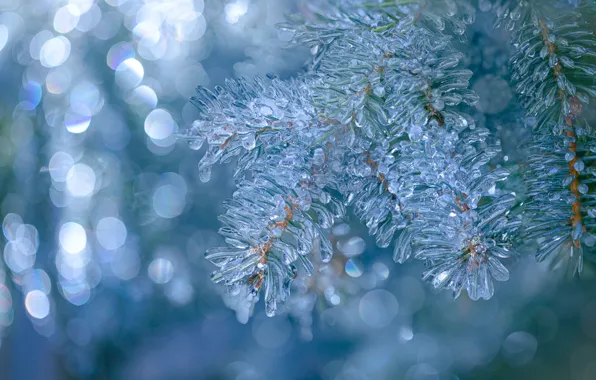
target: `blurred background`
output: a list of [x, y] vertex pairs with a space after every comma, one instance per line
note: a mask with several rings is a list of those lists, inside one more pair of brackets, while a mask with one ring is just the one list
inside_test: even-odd
[[[2, 223], [0, 274], [0, 380], [122, 379], [165, 380], [218, 379], [318, 379], [341, 380], [402, 379], [596, 379], [596, 284], [590, 271], [582, 280], [562, 281], [527, 255], [512, 263], [510, 282], [499, 284], [492, 300], [473, 302], [464, 296], [454, 301], [450, 293], [434, 291], [420, 280], [419, 264], [394, 265], [390, 250], [378, 249], [355, 218], [348, 218], [330, 231], [336, 250], [335, 259], [313, 279], [299, 278], [286, 314], [268, 319], [259, 303], [252, 318], [234, 312], [234, 304], [208, 279], [212, 269], [203, 257], [205, 249], [219, 242], [217, 217], [234, 188], [230, 167], [220, 166], [208, 184], [199, 182], [197, 164], [202, 154], [176, 138], [177, 132], [191, 125], [197, 113], [189, 101], [197, 85], [215, 87], [229, 77], [251, 77], [272, 72], [285, 79], [302, 72], [311, 52], [288, 45], [289, 36], [273, 27], [287, 13], [300, 11], [300, 3], [289, 0], [0, 0], [0, 216]], [[528, 136], [512, 105], [513, 94], [507, 79], [506, 63], [511, 53], [505, 32], [492, 30], [492, 15], [480, 12], [467, 35], [466, 65], [475, 71], [473, 88], [482, 96], [474, 115], [503, 142], [506, 159], [520, 160], [516, 142]]]

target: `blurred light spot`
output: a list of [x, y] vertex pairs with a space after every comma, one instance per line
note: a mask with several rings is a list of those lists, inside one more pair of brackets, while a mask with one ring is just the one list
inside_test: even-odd
[[0, 313], [5, 313], [10, 311], [12, 307], [12, 298], [10, 292], [7, 287], [3, 284], [0, 284]]
[[0, 52], [5, 47], [8, 40], [9, 35], [7, 27], [4, 25], [0, 24]]
[[380, 262], [375, 262], [373, 265], [373, 270], [377, 277], [382, 280], [386, 280], [389, 276], [389, 268], [384, 263]]
[[18, 245], [16, 241], [10, 241], [5, 245], [4, 250], [4, 260], [7, 266], [15, 273], [21, 273], [33, 267], [33, 266], [37, 257], [33, 254], [24, 253], [20, 250]]
[[54, 29], [59, 33], [67, 33], [73, 30], [77, 25], [79, 21], [80, 16], [80, 12], [78, 8], [72, 5], [67, 5], [58, 9], [55, 14], [53, 23]]
[[133, 105], [144, 105], [154, 109], [158, 102], [157, 96], [155, 92], [150, 86], [143, 85], [134, 89], [131, 95], [128, 99], [128, 102]]
[[328, 297], [328, 301], [333, 305], [336, 306], [340, 304], [341, 302], [341, 298], [338, 294], [334, 293]]
[[396, 317], [398, 310], [398, 303], [395, 297], [387, 291], [383, 289], [376, 289], [368, 292], [362, 297], [359, 303], [359, 313], [362, 320], [368, 325], [374, 328], [380, 328], [388, 325]]
[[39, 290], [35, 290], [28, 292], [25, 298], [25, 306], [29, 314], [34, 318], [39, 319], [43, 319], [49, 315], [50, 308], [50, 304], [48, 298], [46, 294]]
[[153, 139], [160, 140], [165, 139], [169, 137], [173, 134], [177, 127], [176, 123], [171, 116], [169, 112], [163, 109], [154, 109], [146, 118], [144, 124], [144, 128], [147, 135]]
[[67, 153], [60, 151], [54, 154], [51, 158], [49, 162], [48, 170], [52, 179], [56, 182], [64, 182], [67, 180], [69, 171], [74, 165], [74, 161], [72, 157]]
[[76, 134], [85, 132], [88, 128], [91, 122], [92, 118], [91, 116], [84, 116], [77, 113], [67, 112], [64, 119], [64, 123], [67, 130], [72, 133]]
[[95, 173], [92, 168], [84, 164], [79, 163], [73, 166], [69, 171], [67, 175], [67, 188], [71, 195], [78, 197], [85, 197], [91, 195], [95, 187], [96, 178]]
[[115, 71], [122, 63], [128, 59], [134, 58], [135, 56], [134, 48], [130, 44], [126, 42], [120, 42], [113, 45], [109, 50], [107, 54], [107, 65]]
[[528, 364], [533, 358], [536, 352], [538, 344], [536, 339], [529, 333], [522, 331], [511, 333], [504, 341], [502, 347], [502, 354], [505, 359], [511, 366], [516, 367], [522, 366]]
[[39, 246], [39, 237], [37, 229], [33, 225], [27, 224], [21, 224], [17, 229], [15, 238], [14, 242], [17, 248], [22, 254], [27, 255], [32, 255], [36, 254]]
[[69, 97], [70, 107], [75, 113], [85, 116], [91, 116], [97, 114], [103, 105], [103, 100], [99, 90], [95, 84], [84, 80], [82, 83], [76, 85], [72, 90]]
[[27, 292], [34, 290], [38, 290], [43, 292], [44, 294], [49, 295], [51, 291], [51, 281], [48, 275], [44, 270], [40, 269], [33, 269], [25, 274], [23, 278], [23, 289]]
[[48, 41], [53, 38], [53, 33], [47, 30], [42, 30], [35, 35], [31, 40], [29, 46], [29, 51], [30, 55], [33, 59], [40, 60], [40, 53], [44, 44]]
[[[103, 40], [107, 40], [113, 38], [117, 34], [120, 29], [122, 22], [123, 17], [121, 13], [116, 11], [109, 11], [104, 14], [101, 18], [98, 24], [94, 29], [93, 33], [98, 39]], [[114, 69], [116, 67], [111, 67]]]
[[360, 237], [353, 237], [344, 242], [337, 242], [337, 247], [345, 256], [349, 258], [357, 256], [363, 253], [366, 247], [365, 241]]
[[71, 283], [67, 282], [61, 284], [64, 297], [66, 299], [73, 305], [80, 306], [88, 302], [91, 296], [91, 292], [88, 284], [84, 283], [79, 283], [75, 282]]
[[115, 250], [124, 245], [127, 237], [127, 230], [125, 224], [117, 218], [113, 217], [106, 217], [99, 221], [96, 228], [96, 237], [99, 243], [107, 250]]
[[177, 37], [178, 42], [183, 40], [188, 41], [195, 41], [201, 38], [204, 34], [206, 30], [207, 23], [203, 14], [199, 14], [195, 21], [191, 23], [187, 23], [183, 25], [177, 30], [181, 32]]
[[[140, 40], [137, 47], [137, 50], [140, 56], [147, 60], [153, 61], [158, 60], [165, 57], [165, 55], [168, 50], [168, 39], [162, 38], [156, 43], [151, 43], [151, 41], [147, 41], [144, 39]], [[167, 57], [171, 59], [176, 58], [173, 53]], [[172, 44], [173, 49], [176, 45]]]
[[291, 335], [292, 328], [286, 317], [277, 317], [275, 318], [262, 318], [260, 322], [256, 321], [253, 324], [253, 336], [256, 342], [262, 347], [270, 349], [277, 349], [283, 347], [288, 341]]
[[141, 21], [134, 27], [133, 32], [134, 35], [137, 39], [142, 40], [143, 45], [153, 45], [159, 42], [161, 37], [160, 28], [159, 24], [160, 20], [149, 20], [145, 21]]
[[101, 19], [102, 15], [101, 9], [96, 5], [94, 4], [90, 10], [81, 15], [80, 19], [76, 27], [76, 29], [84, 33], [86, 33], [90, 31], [97, 26]]
[[137, 60], [133, 58], [129, 58], [122, 62], [116, 69], [115, 78], [118, 85], [123, 88], [128, 89], [138, 86], [142, 80], [144, 76], [144, 69], [141, 63]]
[[235, 2], [226, 4], [225, 8], [226, 19], [228, 23], [233, 24], [237, 23], [239, 21], [240, 17], [246, 14], [248, 10], [248, 0], [238, 0]]
[[405, 373], [404, 376], [404, 380], [437, 380], [441, 379], [440, 374], [434, 367], [429, 364], [425, 363], [413, 364]]
[[38, 105], [42, 97], [42, 92], [41, 87], [38, 83], [33, 81], [29, 81], [24, 87], [20, 95], [20, 99], [25, 110], [31, 110], [35, 109]]
[[87, 275], [87, 267], [91, 260], [91, 250], [85, 249], [77, 253], [69, 253], [63, 250], [58, 253], [55, 262], [62, 278], [68, 281], [84, 281]]
[[350, 227], [349, 225], [345, 223], [341, 223], [334, 226], [333, 225], [332, 231], [333, 235], [337, 236], [338, 237], [347, 235], [350, 231]]
[[482, 77], [477, 80], [472, 89], [481, 97], [476, 107], [485, 113], [490, 114], [496, 114], [504, 110], [509, 103], [512, 97], [512, 93], [508, 83], [506, 80], [489, 74]]
[[414, 335], [412, 330], [411, 327], [407, 326], [402, 326], [400, 329], [399, 335], [400, 339], [404, 341], [411, 341]]
[[166, 296], [174, 303], [180, 305], [184, 305], [191, 301], [194, 294], [194, 291], [192, 286], [187, 278], [174, 278], [168, 285], [165, 290]]
[[[45, 109], [45, 120], [47, 124], [53, 127], [57, 128], [63, 126], [64, 120], [64, 114], [61, 110], [53, 108], [51, 109]], [[46, 108], [45, 105], [45, 101], [46, 101], [51, 98], [50, 97], [46, 97], [44, 103], [44, 108]]]
[[186, 190], [172, 184], [166, 184], [157, 188], [153, 196], [153, 206], [157, 215], [164, 218], [174, 218], [181, 214], [186, 204]]
[[174, 269], [171, 261], [165, 258], [155, 258], [150, 264], [148, 268], [148, 274], [151, 280], [158, 284], [165, 284], [169, 282], [172, 278], [174, 273]]
[[135, 277], [139, 273], [140, 267], [140, 260], [139, 256], [137, 252], [131, 249], [120, 250], [118, 256], [110, 262], [110, 267], [112, 271], [116, 276], [122, 280], [129, 280]]
[[350, 259], [346, 262], [345, 267], [345, 272], [351, 277], [352, 277], [356, 278], [361, 276], [363, 272], [363, 271], [360, 264], [358, 263], [353, 259]]
[[86, 247], [87, 243], [87, 238], [85, 230], [80, 224], [73, 222], [67, 222], [62, 225], [59, 232], [59, 241], [60, 245], [64, 251], [70, 254], [76, 254], [82, 251]]
[[49, 197], [52, 203], [55, 207], [60, 208], [66, 207], [70, 205], [72, 201], [71, 197], [67, 196], [67, 195], [63, 190], [61, 184], [59, 191], [55, 186], [51, 186], [49, 190]]
[[82, 14], [88, 12], [94, 4], [95, 0], [68, 0], [69, 4], [76, 10], [74, 11], [80, 14]]
[[16, 233], [18, 229], [23, 222], [22, 218], [17, 214], [13, 213], [9, 213], [4, 217], [2, 226], [4, 235], [8, 241], [14, 241], [16, 238]]
[[40, 61], [43, 66], [50, 68], [58, 66], [64, 63], [68, 58], [70, 54], [71, 48], [71, 43], [65, 36], [59, 36], [46, 41], [43, 45], [40, 52]]
[[69, 70], [64, 70], [66, 69], [62, 68], [53, 69], [47, 76], [45, 84], [48, 91], [53, 94], [61, 94], [65, 92], [69, 87], [71, 83], [72, 77]]

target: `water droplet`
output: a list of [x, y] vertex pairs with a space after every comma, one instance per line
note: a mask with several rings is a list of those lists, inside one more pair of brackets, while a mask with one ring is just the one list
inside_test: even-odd
[[576, 153], [574, 152], [567, 152], [565, 155], [565, 160], [568, 162], [572, 161], [576, 156]]

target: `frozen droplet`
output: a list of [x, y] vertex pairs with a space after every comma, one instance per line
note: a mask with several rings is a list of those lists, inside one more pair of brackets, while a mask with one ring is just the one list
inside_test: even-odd
[[525, 118], [525, 122], [526, 126], [530, 127], [534, 127], [535, 126], [537, 122], [537, 118], [532, 116], [529, 116]]
[[268, 106], [262, 106], [259, 110], [260, 113], [265, 116], [269, 116], [273, 114], [273, 110]]
[[255, 148], [256, 144], [256, 142], [255, 135], [251, 133], [243, 137], [241, 143], [245, 150], [251, 150]]
[[584, 170], [585, 166], [584, 162], [581, 160], [577, 160], [574, 164], [574, 169], [578, 172], [582, 172]]
[[567, 152], [565, 155], [565, 160], [568, 162], [572, 161], [576, 156], [576, 153], [574, 152]]
[[377, 86], [373, 89], [373, 93], [377, 96], [380, 97], [383, 97], [385, 94], [385, 87], [383, 86]]
[[202, 147], [204, 140], [204, 138], [200, 137], [198, 138], [193, 138], [188, 140], [188, 146], [193, 150], [200, 150], [201, 146]]
[[422, 136], [422, 129], [420, 125], [414, 124], [412, 125], [411, 125], [408, 131], [408, 135], [411, 141], [415, 142], [420, 140]]
[[211, 178], [211, 166], [201, 166], [199, 169], [199, 177], [200, 181], [204, 183], [209, 182], [209, 181]]
[[321, 166], [324, 164], [325, 160], [325, 153], [323, 149], [322, 148], [318, 148], [314, 150], [313, 155], [313, 164], [317, 166]]
[[444, 100], [440, 99], [436, 99], [432, 102], [432, 106], [436, 111], [440, 111], [439, 112], [443, 110], [445, 106], [445, 104]]
[[583, 237], [583, 241], [585, 245], [589, 247], [594, 247], [592, 246], [596, 245], [596, 236], [590, 233], [584, 233]]
[[575, 240], [579, 240], [581, 237], [583, 233], [583, 225], [581, 222], [577, 222], [573, 228], [572, 233], [572, 239]]
[[274, 317], [277, 311], [277, 304], [275, 298], [271, 297], [270, 299], [266, 299], [265, 303], [265, 307], [266, 315], [269, 317]]

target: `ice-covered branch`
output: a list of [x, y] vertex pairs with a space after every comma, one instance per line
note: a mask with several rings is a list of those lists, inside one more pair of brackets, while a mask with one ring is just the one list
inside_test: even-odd
[[536, 240], [538, 244], [537, 257], [538, 261], [547, 260], [556, 267], [565, 265], [570, 273], [582, 272], [584, 250], [593, 247], [596, 243], [594, 232], [593, 193], [594, 173], [592, 152], [596, 147], [595, 135], [582, 117], [582, 109], [596, 94], [596, 58], [596, 40], [588, 25], [577, 12], [563, 12], [555, 17], [549, 17], [538, 9], [532, 9], [512, 37], [518, 53], [511, 60], [513, 79], [517, 81], [516, 90], [534, 128], [534, 138], [530, 148], [526, 178], [528, 190], [525, 212], [526, 216], [525, 230], [528, 239]]

